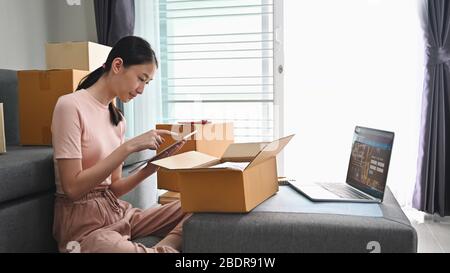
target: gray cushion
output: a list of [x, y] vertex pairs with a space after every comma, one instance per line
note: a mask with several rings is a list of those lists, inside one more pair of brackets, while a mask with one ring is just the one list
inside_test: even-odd
[[0, 203], [29, 195], [50, 191], [54, 191], [55, 186], [54, 173], [54, 168], [52, 158], [53, 150], [48, 147], [23, 147], [15, 146], [13, 147], [8, 147], [7, 153], [0, 156]]
[[373, 203], [359, 203], [337, 202], [313, 202], [307, 198], [302, 198], [299, 193], [290, 187], [279, 187], [279, 192], [253, 209], [253, 212], [277, 212], [308, 213], [337, 214], [359, 216], [382, 217], [383, 214], [379, 204]]
[[380, 207], [383, 213], [383, 217], [372, 217], [315, 213], [252, 212], [245, 214], [197, 213], [185, 222], [183, 229], [184, 240], [183, 245], [183, 252], [199, 252], [203, 253], [212, 252], [242, 253], [253, 252], [340, 252], [369, 252], [371, 242], [379, 243], [381, 252], [417, 252], [417, 234], [402, 211], [391, 192], [387, 190], [384, 202]]
[[0, 69], [0, 102], [4, 103], [5, 134], [6, 140], [7, 145], [15, 145], [19, 144], [19, 122], [18, 101], [17, 78], [17, 73], [16, 71]]
[[161, 238], [156, 236], [148, 236], [146, 237], [138, 238], [133, 240], [133, 242], [140, 243], [144, 245], [145, 246], [150, 248], [154, 246], [160, 241], [161, 241]]
[[54, 196], [53, 192], [40, 195], [34, 195], [29, 197], [6, 203], [0, 204], [0, 252], [57, 252], [57, 247], [52, 235]]

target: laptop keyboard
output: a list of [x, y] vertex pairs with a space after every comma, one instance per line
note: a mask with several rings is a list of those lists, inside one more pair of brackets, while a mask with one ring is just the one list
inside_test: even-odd
[[332, 192], [342, 198], [355, 199], [369, 199], [364, 195], [353, 189], [345, 184], [333, 183], [319, 183], [319, 185], [328, 190]]

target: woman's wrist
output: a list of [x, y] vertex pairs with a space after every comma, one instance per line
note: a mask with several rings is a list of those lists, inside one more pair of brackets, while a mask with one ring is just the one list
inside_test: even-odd
[[141, 170], [144, 172], [144, 173], [146, 177], [151, 176], [152, 174], [157, 172], [159, 168], [159, 167], [154, 165], [150, 163], [148, 163], [148, 165]]
[[136, 150], [136, 149], [132, 143], [133, 142], [127, 141], [121, 146], [123, 146], [124, 152], [125, 152], [127, 157], [131, 154], [135, 152]]

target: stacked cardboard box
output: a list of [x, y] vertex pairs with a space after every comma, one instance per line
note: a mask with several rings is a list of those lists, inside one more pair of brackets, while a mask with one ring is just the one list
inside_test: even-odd
[[65, 43], [50, 43], [46, 45], [46, 52], [47, 70], [42, 70], [18, 71], [19, 111], [20, 144], [25, 145], [51, 145], [51, 133], [50, 129], [54, 107], [59, 97], [75, 91], [81, 80], [92, 71], [101, 66], [106, 60], [111, 48], [106, 46], [90, 42], [69, 42]]
[[20, 138], [20, 144], [25, 145], [51, 145], [51, 126], [53, 111], [57, 101], [60, 96], [70, 93], [75, 91], [81, 79], [89, 73], [88, 71], [70, 70], [55, 70], [43, 71], [31, 70], [29, 71], [18, 71], [18, 78], [19, 102], [19, 116]]
[[180, 194], [181, 193], [168, 191], [160, 195], [158, 199], [158, 203], [162, 205], [176, 201], [180, 199]]
[[[190, 151], [197, 151], [209, 155], [219, 157], [223, 154], [230, 144], [234, 143], [234, 128], [232, 123], [208, 123], [204, 124], [200, 123], [195, 123], [191, 124], [157, 124], [155, 129], [163, 129], [184, 134], [197, 130], [196, 136], [190, 138], [177, 154], [179, 154]], [[180, 188], [179, 189], [178, 175], [163, 169], [160, 169], [157, 174], [157, 183], [159, 189], [165, 189], [170, 191], [179, 192]], [[176, 141], [177, 140], [166, 136], [164, 144], [156, 151], [159, 152]]]
[[92, 71], [102, 66], [105, 62], [112, 48], [111, 47], [91, 42], [66, 42], [64, 43], [48, 43], [46, 46], [46, 57], [47, 69], [74, 69], [79, 70]]

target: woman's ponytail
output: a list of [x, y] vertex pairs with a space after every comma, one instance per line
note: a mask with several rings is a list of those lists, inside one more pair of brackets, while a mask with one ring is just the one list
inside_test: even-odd
[[101, 66], [83, 78], [80, 82], [77, 88], [77, 91], [82, 89], [86, 89], [90, 87], [96, 83], [101, 77], [104, 73], [105, 72], [105, 68], [102, 66]]
[[121, 122], [123, 118], [122, 111], [118, 108], [111, 102], [108, 107], [109, 109], [110, 115], [110, 119], [112, 123], [116, 126]]

